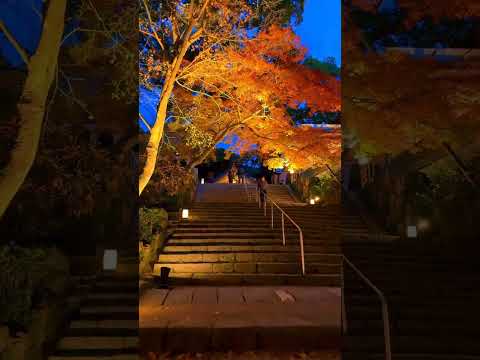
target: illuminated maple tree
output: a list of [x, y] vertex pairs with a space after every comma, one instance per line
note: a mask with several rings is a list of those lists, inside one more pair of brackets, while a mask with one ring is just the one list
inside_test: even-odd
[[273, 26], [254, 37], [243, 39], [241, 45], [221, 51], [207, 57], [197, 57], [185, 67], [188, 71], [180, 74], [177, 81], [178, 87], [174, 92], [173, 115], [168, 127], [170, 131], [183, 132], [183, 141], [177, 141], [178, 147], [189, 145], [189, 139], [193, 141], [190, 147], [195, 150], [182, 152], [191, 168], [205, 161], [218, 143], [224, 140], [226, 136], [234, 134], [241, 139], [236, 145], [236, 151], [246, 152], [256, 145], [261, 152], [269, 157], [281, 157], [291, 168], [304, 169], [324, 163], [334, 164], [338, 167], [341, 142], [339, 129], [327, 131], [323, 129], [296, 125], [288, 110], [305, 103], [313, 114], [321, 111], [330, 112], [340, 111], [340, 82], [336, 78], [317, 69], [310, 68], [302, 64], [306, 53], [298, 38], [290, 29]]
[[[180, 85], [179, 81], [187, 78], [189, 73], [196, 71], [199, 63], [210, 63], [217, 54], [227, 52], [229, 47], [234, 47], [247, 37], [247, 29], [264, 29], [273, 24], [288, 24], [293, 14], [299, 21], [303, 8], [303, 0], [278, 1], [274, 0], [264, 0], [255, 2], [240, 0], [209, 0], [188, 2], [177, 0], [161, 1], [143, 0], [139, 21], [141, 35], [139, 56], [140, 62], [140, 85], [148, 89], [161, 88], [154, 126], [149, 126], [149, 136], [139, 181], [139, 193], [141, 194], [155, 170], [159, 148], [163, 138], [165, 125], [174, 89]], [[195, 63], [195, 70], [191, 65]]]
[[[438, 62], [431, 58], [418, 59], [398, 52], [388, 51], [383, 54], [378, 54], [366, 40], [368, 29], [362, 29], [355, 22], [352, 14], [359, 9], [378, 14], [380, 1], [356, 0], [345, 4], [343, 37], [344, 41], [343, 56], [345, 63], [343, 74], [343, 124], [346, 132], [358, 139], [359, 143], [358, 150], [369, 155], [386, 153], [397, 154], [404, 152], [417, 152], [439, 148], [443, 142], [462, 144], [473, 142], [480, 143], [477, 114], [479, 109], [478, 62], [471, 60], [456, 62]], [[406, 12], [406, 27], [413, 27], [419, 20], [431, 17], [437, 21], [446, 16], [453, 19], [461, 19], [479, 14], [479, 5], [466, 1], [417, 1], [399, 0], [398, 4], [401, 10]]]

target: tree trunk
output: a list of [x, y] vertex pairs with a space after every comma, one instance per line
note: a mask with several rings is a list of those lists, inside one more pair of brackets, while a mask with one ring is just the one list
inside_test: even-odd
[[4, 169], [0, 181], [0, 219], [23, 183], [34, 162], [38, 147], [49, 90], [54, 79], [57, 65], [61, 41], [64, 29], [64, 21], [66, 5], [66, 0], [51, 0], [47, 10], [43, 26], [43, 30], [39, 44], [35, 54], [29, 59], [28, 74], [22, 94], [17, 105], [17, 115], [19, 122], [19, 131], [16, 145], [13, 149], [10, 160]]
[[173, 90], [173, 84], [175, 80], [175, 75], [170, 78], [171, 85], [167, 84], [165, 91], [162, 92], [156, 119], [154, 125], [150, 131], [150, 135], [146, 150], [146, 160], [141, 174], [139, 180], [139, 194], [140, 196], [154, 173], [157, 160], [159, 148], [163, 137], [163, 133], [167, 112], [168, 102]]
[[140, 196], [153, 175], [158, 157], [158, 152], [163, 136], [165, 122], [167, 115], [168, 103], [174, 87], [175, 82], [185, 55], [190, 47], [194, 28], [197, 23], [203, 16], [211, 0], [204, 0], [197, 18], [195, 18], [192, 10], [192, 17], [188, 26], [181, 40], [178, 54], [172, 62], [171, 70], [167, 74], [163, 87], [157, 112], [156, 120], [154, 125], [150, 131], [150, 136], [146, 150], [146, 161], [139, 179], [139, 196]]

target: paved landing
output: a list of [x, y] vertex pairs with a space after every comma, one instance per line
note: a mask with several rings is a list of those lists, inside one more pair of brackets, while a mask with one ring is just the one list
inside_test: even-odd
[[261, 349], [289, 350], [328, 349], [337, 349], [340, 341], [341, 311], [340, 288], [287, 286], [279, 287], [233, 287], [181, 287], [170, 290], [152, 289], [146, 291], [140, 301], [140, 348], [144, 351], [187, 351], [236, 350], [243, 351]]
[[146, 359], [151, 360], [295, 360], [293, 359], [302, 360], [341, 360], [341, 355], [339, 351], [326, 351], [304, 352], [265, 352], [252, 351], [248, 352], [239, 353], [229, 352], [218, 352], [182, 354], [173, 354], [169, 353], [165, 354], [152, 354]]

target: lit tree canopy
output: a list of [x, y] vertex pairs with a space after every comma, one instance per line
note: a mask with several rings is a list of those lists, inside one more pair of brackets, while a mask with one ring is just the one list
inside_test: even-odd
[[[439, 62], [430, 58], [418, 59], [396, 52], [376, 53], [366, 41], [368, 30], [358, 27], [351, 15], [358, 8], [377, 14], [380, 1], [357, 0], [345, 8], [348, 14], [344, 18], [344, 55], [345, 59], [343, 97], [343, 115], [342, 122], [347, 132], [356, 136], [360, 143], [360, 150], [372, 154], [386, 153], [397, 154], [405, 151], [412, 152], [438, 148], [443, 141], [459, 143], [478, 142], [479, 124], [476, 114], [479, 110], [480, 91], [478, 87], [478, 62], [471, 60], [456, 62]], [[478, 14], [478, 6], [466, 1], [408, 1], [398, 0], [399, 8], [406, 12], [407, 26], [411, 26], [419, 20], [429, 17], [439, 20], [445, 14], [450, 18], [460, 18]]]
[[[197, 157], [189, 159], [191, 166], [203, 161], [211, 150], [210, 145], [218, 143], [227, 135], [235, 131], [250, 144], [262, 139], [276, 140], [281, 135], [271, 134], [269, 130], [284, 131], [291, 135], [295, 131], [286, 116], [285, 107], [296, 107], [302, 102], [307, 102], [313, 111], [338, 111], [340, 106], [338, 81], [324, 73], [303, 67], [300, 63], [305, 57], [305, 52], [292, 32], [284, 28], [289, 25], [292, 16], [299, 20], [303, 9], [303, 0], [273, 0], [251, 1], [242, 0], [166, 1], [143, 0], [139, 24], [142, 36], [140, 42], [140, 84], [147, 89], [160, 89], [159, 101], [154, 125], [150, 127], [142, 171], [139, 182], [139, 194], [143, 191], [154, 171], [159, 148], [163, 138], [165, 124], [170, 122], [169, 131], [177, 131], [181, 126], [187, 131], [181, 136], [192, 136], [199, 141], [202, 130], [206, 141], [201, 140], [202, 146], [208, 143], [204, 152], [195, 150]], [[252, 38], [254, 32], [260, 33]]]
[[338, 112], [340, 108], [340, 84], [337, 79], [321, 71], [310, 68], [302, 64], [306, 52], [290, 29], [283, 29], [275, 26], [251, 39], [244, 39], [239, 47], [231, 47], [206, 58], [198, 57], [187, 66], [188, 73], [179, 76], [178, 85], [174, 98], [175, 120], [170, 124], [170, 128], [182, 126], [189, 132], [194, 126], [205, 134], [203, 139], [208, 139], [210, 146], [190, 164], [194, 166], [203, 161], [214, 146], [228, 135], [235, 132], [243, 141], [240, 151], [248, 151], [254, 143], [265, 153], [284, 156], [295, 167], [304, 168], [323, 161], [329, 161], [339, 154], [340, 144], [339, 131], [326, 131], [322, 129], [305, 126], [296, 126], [288, 110], [297, 107], [301, 104], [307, 105], [312, 113], [323, 112]]

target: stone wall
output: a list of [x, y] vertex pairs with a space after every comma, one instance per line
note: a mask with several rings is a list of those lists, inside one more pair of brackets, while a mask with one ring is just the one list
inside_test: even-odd
[[168, 234], [168, 213], [164, 209], [160, 209], [159, 219], [157, 223], [158, 227], [156, 233], [152, 234], [152, 241], [148, 244], [144, 244], [143, 242], [139, 242], [139, 254], [140, 258], [139, 265], [139, 271], [141, 277], [152, 272], [153, 268], [153, 263], [156, 262], [159, 253], [162, 249], [166, 241]]
[[17, 333], [15, 337], [9, 334], [9, 330], [6, 326], [0, 327], [0, 360], [41, 360], [45, 359], [45, 355], [54, 348], [58, 335], [63, 328], [73, 309], [68, 304], [65, 297], [62, 299], [56, 298], [55, 301], [38, 309], [33, 310], [31, 325], [27, 333]]

